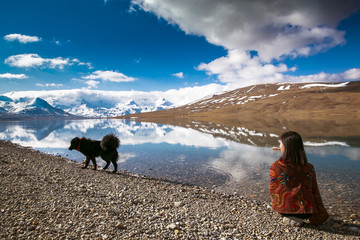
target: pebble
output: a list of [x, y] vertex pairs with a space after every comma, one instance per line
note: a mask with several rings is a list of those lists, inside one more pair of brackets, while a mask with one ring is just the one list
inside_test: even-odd
[[280, 215], [272, 211], [268, 203], [232, 194], [228, 195], [204, 188], [172, 183], [123, 171], [116, 174], [101, 170], [81, 169], [82, 165], [66, 158], [46, 154], [8, 142], [0, 140], [0, 227], [0, 239], [222, 239], [347, 239], [358, 239], [360, 226], [356, 222], [357, 216], [351, 216], [349, 222], [341, 221], [331, 221], [318, 227], [311, 226], [305, 222], [303, 227], [284, 226]]
[[174, 230], [175, 229], [178, 227], [175, 223], [172, 223], [168, 225], [167, 228]]
[[178, 202], [174, 202], [174, 206], [176, 207], [180, 207], [184, 206], [184, 203], [180, 201]]
[[351, 214], [350, 217], [352, 219], [356, 219], [357, 217], [357, 215], [355, 214]]

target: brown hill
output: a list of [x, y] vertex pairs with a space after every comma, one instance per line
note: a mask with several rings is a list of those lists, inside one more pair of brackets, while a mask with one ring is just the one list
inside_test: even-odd
[[177, 125], [194, 128], [204, 127], [208, 128], [212, 125], [222, 128], [232, 129], [240, 126], [266, 133], [280, 134], [285, 129], [292, 129], [313, 137], [328, 136], [336, 137], [341, 136], [360, 136], [360, 81], [326, 84], [322, 83], [290, 84], [264, 84], [251, 86], [231, 91], [205, 98], [193, 103], [167, 110], [124, 116], [120, 118], [130, 118], [135, 120]]

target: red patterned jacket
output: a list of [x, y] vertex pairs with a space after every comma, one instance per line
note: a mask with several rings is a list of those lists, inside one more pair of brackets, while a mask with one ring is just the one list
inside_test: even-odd
[[[290, 164], [292, 163], [285, 163], [280, 159], [271, 165], [270, 172], [270, 193], [273, 211], [274, 210], [280, 213], [289, 214], [313, 214], [313, 216], [320, 214], [325, 214], [328, 216], [323, 204], [319, 191], [317, 183], [315, 170], [312, 164], [309, 163], [305, 166]], [[324, 221], [328, 218], [326, 217]]]

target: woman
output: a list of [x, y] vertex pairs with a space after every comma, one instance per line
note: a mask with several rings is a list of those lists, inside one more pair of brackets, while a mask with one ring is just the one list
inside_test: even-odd
[[303, 219], [309, 219], [311, 224], [318, 225], [326, 221], [329, 216], [322, 202], [317, 183], [316, 178], [315, 170], [312, 164], [308, 163], [301, 136], [297, 132], [289, 131], [282, 134], [279, 141], [282, 157], [271, 166], [270, 171], [270, 193], [273, 211], [274, 210], [285, 216], [284, 217], [283, 222], [291, 225], [300, 226], [302, 223]]

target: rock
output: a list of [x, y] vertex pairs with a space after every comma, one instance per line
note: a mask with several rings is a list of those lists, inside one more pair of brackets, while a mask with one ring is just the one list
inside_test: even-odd
[[184, 203], [180, 201], [178, 202], [174, 202], [174, 206], [176, 207], [180, 207], [184, 206]]
[[[283, 222], [285, 225], [292, 226], [299, 226], [304, 222], [300, 219], [291, 217], [283, 217]], [[285, 230], [288, 231], [288, 229]]]
[[179, 227], [175, 224], [177, 223], [172, 223], [168, 225], [167, 228], [173, 230], [178, 228]]
[[357, 215], [356, 214], [352, 214], [351, 213], [350, 218], [353, 219], [357, 218]]
[[124, 224], [120, 223], [117, 223], [115, 227], [118, 229], [123, 230], [127, 228]]

